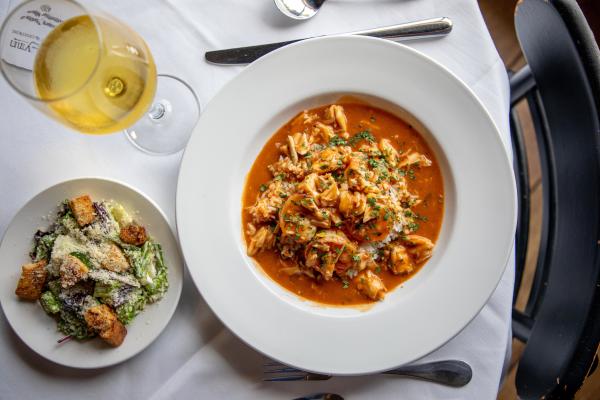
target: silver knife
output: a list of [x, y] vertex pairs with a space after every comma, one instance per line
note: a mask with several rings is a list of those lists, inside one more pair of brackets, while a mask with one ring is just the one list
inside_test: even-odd
[[[448, 18], [442, 17], [440, 18], [427, 19], [412, 22], [378, 28], [341, 34], [339, 35], [358, 35], [389, 39], [416, 39], [428, 37], [441, 36], [448, 34], [452, 29], [452, 21]], [[297, 42], [308, 38], [252, 46], [227, 49], [206, 52], [205, 57], [208, 62], [222, 65], [245, 64], [252, 62], [264, 55], [283, 46]]]

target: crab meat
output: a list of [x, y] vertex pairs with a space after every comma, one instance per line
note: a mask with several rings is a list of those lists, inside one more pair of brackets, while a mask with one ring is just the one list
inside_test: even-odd
[[342, 214], [347, 218], [356, 216], [360, 215], [364, 213], [366, 208], [366, 196], [360, 192], [342, 191], [339, 197], [339, 209]]
[[327, 173], [344, 167], [343, 159], [342, 154], [334, 148], [327, 148], [320, 153], [318, 160], [312, 164], [312, 171], [318, 173]]
[[413, 165], [417, 165], [421, 167], [428, 167], [432, 165], [432, 162], [424, 155], [420, 153], [414, 152], [409, 152], [411, 153], [404, 154], [400, 161], [398, 165], [399, 167], [403, 167]]
[[295, 145], [293, 137], [288, 135], [287, 137], [288, 141], [288, 147], [290, 154], [290, 156], [293, 162], [296, 163], [298, 162], [298, 155], [296, 151]]
[[324, 124], [318, 121], [313, 129], [313, 135], [317, 135], [321, 136], [322, 140], [327, 143], [335, 136], [335, 133], [333, 127]]
[[374, 180], [376, 175], [369, 171], [368, 170], [364, 154], [355, 152], [348, 155], [347, 157], [348, 165], [345, 170], [344, 173], [348, 183], [349, 188], [356, 190], [363, 191], [367, 193], [376, 193], [380, 191], [375, 184], [367, 179], [366, 173], [369, 173]]
[[339, 105], [332, 105], [325, 110], [325, 123], [333, 123], [340, 129], [344, 132], [348, 131], [347, 130], [347, 118], [344, 111], [343, 107]]
[[335, 230], [325, 230], [318, 233], [305, 249], [305, 258], [306, 266], [314, 269], [320, 273], [325, 280], [330, 280], [335, 270], [340, 269], [344, 270], [352, 266], [353, 261], [352, 256], [357, 250], [356, 246], [349, 240], [343, 232]]
[[390, 166], [395, 167], [397, 166], [400, 158], [399, 154], [388, 139], [381, 139], [379, 143], [379, 148], [387, 162]]
[[358, 274], [354, 280], [356, 284], [358, 290], [363, 294], [373, 300], [382, 300], [384, 297], [387, 290], [383, 282], [380, 277], [368, 269], [367, 269], [362, 272]]
[[262, 250], [266, 250], [270, 249], [274, 246], [275, 240], [275, 236], [271, 229], [267, 226], [263, 226], [251, 237], [250, 242], [248, 246], [247, 252], [249, 256], [253, 256]]
[[319, 192], [317, 191], [316, 184], [318, 177], [317, 173], [311, 173], [305, 177], [303, 181], [297, 187], [298, 191], [302, 192], [316, 199], [319, 195]]
[[331, 185], [318, 196], [319, 203], [323, 206], [335, 206], [338, 201], [340, 193], [336, 182], [334, 181]]
[[263, 193], [259, 194], [254, 205], [248, 208], [249, 213], [252, 215], [254, 223], [262, 223], [276, 220], [277, 210], [282, 206], [283, 200], [279, 193], [288, 193], [288, 188], [280, 181], [272, 181]]
[[[279, 224], [282, 234], [283, 241], [300, 244], [309, 242], [315, 236], [317, 229], [311, 222], [308, 214], [311, 214], [306, 207], [310, 207], [308, 199], [311, 199], [310, 203], [315, 204], [313, 199], [301, 194], [294, 194], [284, 203], [279, 216]], [[304, 205], [302, 204], [304, 200]]]
[[405, 245], [406, 245], [408, 253], [413, 257], [415, 263], [420, 264], [424, 262], [429, 259], [432, 255], [432, 251], [434, 246], [433, 242], [429, 239], [425, 237], [418, 235], [410, 234], [412, 235], [406, 235], [403, 239]]
[[388, 265], [391, 271], [396, 275], [408, 273], [412, 272], [414, 268], [414, 264], [405, 247], [399, 244], [394, 243], [390, 245], [384, 250], [384, 254], [388, 260]]
[[310, 148], [310, 143], [308, 137], [306, 133], [297, 132], [297, 133], [293, 135], [293, 140], [295, 145], [295, 149], [298, 155], [305, 155], [309, 152]]

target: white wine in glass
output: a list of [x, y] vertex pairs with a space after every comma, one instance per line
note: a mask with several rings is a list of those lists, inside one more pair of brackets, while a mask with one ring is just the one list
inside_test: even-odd
[[[156, 86], [156, 69], [152, 56], [143, 42], [136, 45], [128, 44], [121, 49], [127, 53], [110, 52], [98, 60], [99, 49], [95, 25], [89, 16], [79, 16], [65, 21], [52, 30], [43, 42], [36, 55], [33, 71], [36, 90], [40, 99], [53, 100], [48, 105], [55, 114], [67, 124], [84, 133], [96, 134], [109, 133], [122, 130], [134, 124], [149, 108], [154, 98]], [[105, 41], [125, 36], [131, 36], [126, 27], [96, 16], [96, 23], [102, 26], [104, 32], [111, 33], [104, 36]]]
[[0, 31], [0, 68], [7, 81], [39, 109], [64, 124], [80, 132], [90, 134], [102, 134], [125, 130], [129, 139], [139, 148], [153, 154], [168, 154], [183, 149], [200, 113], [196, 96], [188, 85], [174, 77], [163, 75], [157, 77], [156, 68], [150, 49], [141, 37], [125, 24], [99, 11], [91, 11], [73, 0], [30, 0], [16, 6], [5, 20]]

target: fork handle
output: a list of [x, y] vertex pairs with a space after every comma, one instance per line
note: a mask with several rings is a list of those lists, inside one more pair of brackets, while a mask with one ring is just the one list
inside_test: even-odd
[[460, 387], [469, 383], [472, 377], [472, 368], [466, 363], [459, 360], [447, 360], [402, 367], [383, 372], [384, 374], [388, 374], [413, 377], [454, 387]]

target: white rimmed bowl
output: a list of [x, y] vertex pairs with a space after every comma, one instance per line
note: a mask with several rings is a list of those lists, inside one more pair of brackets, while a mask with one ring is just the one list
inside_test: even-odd
[[[202, 115], [184, 154], [178, 182], [176, 206], [178, 231], [184, 256], [194, 282], [213, 311], [241, 339], [270, 357], [305, 370], [344, 375], [374, 373], [413, 361], [438, 348], [458, 333], [484, 306], [502, 276], [512, 247], [516, 222], [516, 192], [511, 165], [496, 126], [482, 104], [468, 87], [441, 65], [411, 48], [387, 41], [360, 37], [330, 37], [306, 41], [280, 49], [250, 65], [215, 96]], [[332, 102], [344, 95], [353, 95], [396, 114], [412, 123], [424, 136], [435, 152], [444, 176], [446, 207], [442, 229], [433, 257], [416, 276], [388, 294], [384, 300], [368, 308], [346, 308], [326, 306], [301, 299], [272, 281], [246, 254], [242, 237], [241, 200], [245, 177], [261, 148], [277, 129], [300, 110]]]

